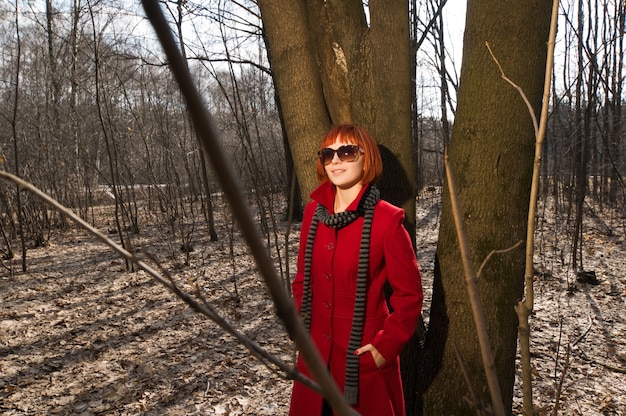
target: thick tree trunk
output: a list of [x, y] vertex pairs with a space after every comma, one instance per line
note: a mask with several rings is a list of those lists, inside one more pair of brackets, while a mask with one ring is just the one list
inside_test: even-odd
[[271, 0], [259, 0], [258, 4], [261, 11], [269, 56], [273, 73], [274, 81], [279, 97], [285, 129], [293, 158], [294, 165], [304, 201], [308, 200], [308, 196], [316, 185], [315, 168], [316, 155], [320, 142], [330, 125], [330, 119], [327, 111], [323, 93], [322, 82], [318, 69], [318, 64], [308, 21], [306, 2], [301, 0], [288, 2], [278, 2]]
[[[369, 5], [369, 25], [362, 0], [346, 0], [330, 2], [321, 0], [278, 2], [271, 0], [259, 0], [258, 4], [261, 11], [275, 84], [280, 101], [285, 128], [299, 183], [305, 200], [316, 185], [315, 172], [315, 156], [321, 139], [330, 126], [343, 123], [354, 123], [365, 127], [378, 142], [383, 158], [383, 176], [379, 185], [382, 198], [406, 210], [406, 229], [415, 238], [415, 189], [412, 151], [411, 112], [412, 71], [410, 46], [408, 1], [386, 0], [370, 0]], [[418, 342], [415, 338], [402, 355], [404, 383], [409, 405], [413, 408], [416, 388]]]
[[371, 25], [367, 21], [361, 0], [329, 2], [319, 0], [286, 2], [260, 0], [258, 4], [261, 11], [275, 84], [280, 100], [284, 124], [304, 200], [317, 184], [315, 177], [315, 156], [321, 139], [331, 125], [351, 122], [364, 126], [380, 144], [387, 164], [381, 189], [385, 198], [405, 209], [409, 220], [408, 229], [414, 230], [414, 180], [411, 139], [411, 75], [408, 14], [408, 2], [377, 0], [369, 2]]
[[371, 95], [356, 98], [355, 102], [363, 102], [369, 99], [371, 110], [363, 112], [357, 122], [362, 117], [365, 124], [383, 147], [384, 168], [381, 189], [383, 198], [403, 208], [406, 213], [406, 226], [413, 238], [415, 234], [415, 179], [412, 154], [411, 105], [412, 96], [411, 91], [411, 62], [408, 2], [393, 0], [370, 1], [371, 29], [371, 70], [373, 75]]
[[[451, 169], [456, 179], [459, 202], [475, 271], [492, 250], [506, 249], [525, 238], [529, 195], [534, 153], [534, 130], [527, 108], [517, 91], [501, 78], [499, 70], [485, 45], [487, 41], [507, 77], [521, 87], [538, 114], [540, 109], [551, 6], [550, 2], [502, 2], [498, 0], [469, 0], [458, 106], [449, 153]], [[463, 397], [469, 394], [454, 352], [456, 348], [469, 372], [475, 392], [485, 404], [489, 404], [489, 395], [471, 309], [466, 288], [447, 187], [444, 192], [432, 310], [425, 353], [436, 361], [425, 364], [423, 380], [434, 379], [425, 396], [424, 415], [472, 414]], [[478, 278], [479, 291], [486, 319], [505, 409], [511, 410], [515, 368], [517, 322], [514, 307], [523, 294], [524, 250], [521, 249], [492, 257]]]

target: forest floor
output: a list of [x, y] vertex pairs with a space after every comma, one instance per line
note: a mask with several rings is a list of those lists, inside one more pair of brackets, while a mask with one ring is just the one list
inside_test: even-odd
[[[54, 233], [45, 247], [28, 250], [28, 272], [20, 272], [19, 257], [12, 260], [11, 270], [0, 268], [0, 415], [279, 415], [287, 413], [291, 382], [263, 364], [209, 319], [197, 313], [143, 271], [127, 271], [125, 264], [111, 249], [81, 229]], [[585, 270], [595, 272], [597, 284], [580, 282], [569, 266], [569, 233], [550, 209], [542, 210], [538, 221], [535, 290], [535, 311], [531, 318], [534, 401], [540, 415], [551, 415], [559, 391], [559, 415], [626, 415], [626, 219], [586, 213], [583, 255]], [[276, 316], [268, 293], [245, 246], [235, 232], [231, 240], [228, 219], [221, 221], [220, 240], [213, 243], [197, 228], [188, 263], [165, 225], [142, 225], [139, 234], [132, 236], [134, 248], [153, 254], [182, 288], [189, 289], [196, 285], [216, 311], [270, 353], [288, 363], [293, 363], [294, 347]], [[427, 317], [439, 216], [439, 194], [425, 191], [418, 199], [417, 226], [418, 256], [426, 290], [425, 317]], [[289, 244], [290, 267], [293, 274], [300, 225], [292, 227]], [[521, 414], [520, 368], [518, 364], [513, 414]], [[105, 217], [97, 217], [96, 226], [105, 233], [110, 226]], [[281, 236], [285, 233], [286, 223], [279, 224]]]

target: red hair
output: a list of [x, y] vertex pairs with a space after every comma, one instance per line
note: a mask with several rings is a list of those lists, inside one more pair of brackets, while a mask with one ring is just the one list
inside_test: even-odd
[[[322, 141], [320, 146], [320, 150], [331, 145], [337, 141], [341, 143], [357, 145], [362, 148], [364, 152], [361, 157], [365, 157], [363, 168], [364, 172], [361, 181], [364, 184], [376, 182], [382, 174], [382, 161], [378, 145], [368, 132], [362, 127], [350, 124], [344, 124], [333, 127], [329, 130]], [[316, 165], [316, 170], [318, 181], [323, 182], [328, 179], [324, 166], [318, 157]]]

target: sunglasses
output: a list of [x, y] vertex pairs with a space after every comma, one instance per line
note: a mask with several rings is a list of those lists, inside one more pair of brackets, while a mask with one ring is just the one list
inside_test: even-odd
[[356, 145], [343, 145], [337, 149], [325, 148], [321, 149], [317, 154], [320, 161], [323, 165], [327, 165], [331, 163], [336, 153], [340, 161], [345, 162], [353, 162], [357, 160], [359, 153], [364, 153], [363, 149]]

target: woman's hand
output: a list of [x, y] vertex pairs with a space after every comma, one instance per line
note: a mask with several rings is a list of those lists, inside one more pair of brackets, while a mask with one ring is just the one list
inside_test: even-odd
[[370, 352], [377, 367], [378, 368], [385, 364], [386, 360], [372, 344], [366, 344], [355, 351], [356, 356], [357, 355], [362, 355], [363, 353]]

